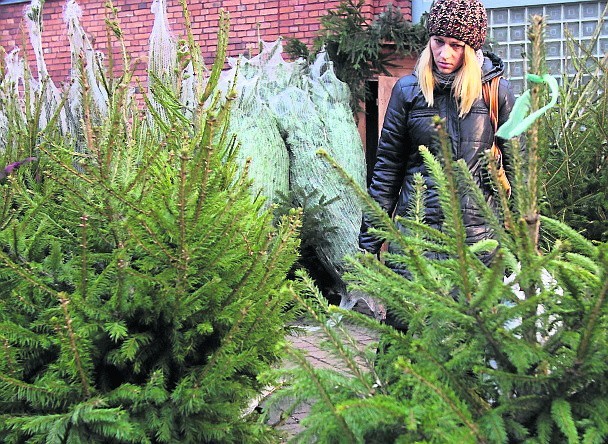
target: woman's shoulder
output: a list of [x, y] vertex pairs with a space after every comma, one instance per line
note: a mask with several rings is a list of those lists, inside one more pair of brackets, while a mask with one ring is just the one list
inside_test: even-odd
[[413, 97], [419, 89], [419, 85], [417, 77], [413, 74], [409, 74], [398, 79], [392, 91], [400, 93], [403, 97]]
[[400, 87], [404, 87], [417, 86], [418, 84], [418, 80], [416, 75], [414, 74], [410, 74], [399, 78], [396, 84], [400, 86]]

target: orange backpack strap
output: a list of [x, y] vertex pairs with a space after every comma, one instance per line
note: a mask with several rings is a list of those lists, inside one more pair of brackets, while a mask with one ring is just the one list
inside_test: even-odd
[[482, 88], [484, 100], [489, 109], [490, 118], [494, 127], [494, 132], [496, 132], [498, 128], [498, 90], [501, 76], [497, 76], [490, 80], [490, 81], [483, 84]]
[[498, 95], [501, 76], [497, 76], [482, 85], [482, 91], [484, 100], [489, 110], [489, 116], [494, 128], [494, 140], [491, 149], [491, 154], [496, 162], [498, 180], [508, 196], [511, 194], [511, 186], [503, 166], [502, 153], [496, 142], [496, 132], [498, 129]]

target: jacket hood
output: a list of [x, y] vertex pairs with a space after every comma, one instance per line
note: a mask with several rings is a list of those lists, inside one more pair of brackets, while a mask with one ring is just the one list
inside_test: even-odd
[[482, 65], [482, 82], [488, 82], [493, 78], [499, 76], [504, 75], [505, 70], [505, 66], [503, 61], [495, 54], [488, 52], [484, 52], [484, 61]]

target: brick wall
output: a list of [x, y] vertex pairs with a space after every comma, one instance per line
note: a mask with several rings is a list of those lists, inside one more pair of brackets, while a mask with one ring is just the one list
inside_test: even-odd
[[[319, 29], [319, 19], [329, 9], [338, 7], [340, 1], [304, 0], [230, 0], [202, 1], [188, 0], [195, 37], [203, 49], [206, 63], [211, 63], [215, 52], [216, 38], [219, 10], [223, 8], [229, 12], [231, 20], [229, 55], [234, 56], [255, 50], [259, 35], [263, 40], [272, 41], [280, 36], [284, 39], [294, 37], [310, 44]], [[145, 74], [148, 41], [154, 18], [151, 12], [152, 0], [114, 0], [114, 4], [118, 9], [118, 17], [124, 34], [128, 51], [139, 76]], [[70, 58], [63, 14], [64, 0], [46, 0], [43, 12], [44, 21], [43, 40], [46, 62], [52, 77], [58, 83], [66, 79], [69, 73]], [[16, 46], [23, 48], [24, 37], [27, 43], [27, 35], [22, 18], [26, 3], [0, 5], [0, 45], [9, 51]], [[107, 39], [104, 21], [106, 11], [103, 0], [79, 0], [79, 4], [83, 11], [82, 22], [97, 49], [106, 52]], [[178, 0], [167, 0], [170, 24], [176, 35], [181, 36], [184, 28], [181, 7]], [[383, 11], [389, 0], [367, 0], [363, 10], [370, 19]], [[411, 19], [411, 0], [392, 0], [393, 5], [399, 6], [407, 19]], [[112, 48], [113, 55], [120, 56], [115, 43]]]

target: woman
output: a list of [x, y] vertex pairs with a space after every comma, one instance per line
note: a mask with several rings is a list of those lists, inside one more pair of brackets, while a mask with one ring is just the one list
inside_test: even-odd
[[[419, 59], [413, 74], [401, 78], [393, 89], [385, 117], [377, 152], [377, 159], [368, 193], [390, 214], [405, 215], [414, 191], [413, 179], [416, 172], [424, 176], [428, 186], [426, 198], [426, 223], [438, 229], [441, 225], [441, 210], [437, 194], [433, 189], [418, 148], [421, 144], [428, 147], [437, 155], [435, 131], [431, 123], [434, 115], [445, 119], [445, 127], [450, 137], [454, 160], [463, 159], [489, 202], [492, 198], [492, 186], [488, 181], [486, 151], [490, 149], [494, 140], [494, 130], [482, 93], [482, 84], [504, 74], [504, 65], [496, 55], [482, 53], [481, 49], [486, 37], [487, 17], [484, 6], [477, 0], [436, 0], [432, 6], [428, 19], [429, 42]], [[492, 232], [472, 198], [465, 196], [461, 201], [467, 244], [492, 237]], [[507, 79], [500, 79], [498, 125], [507, 120], [515, 100]], [[360, 247], [375, 255], [384, 241], [368, 233], [369, 222], [364, 220], [359, 238]], [[482, 259], [487, 265], [491, 259], [491, 254], [486, 254]], [[499, 140], [499, 146], [504, 153], [504, 140]]]

